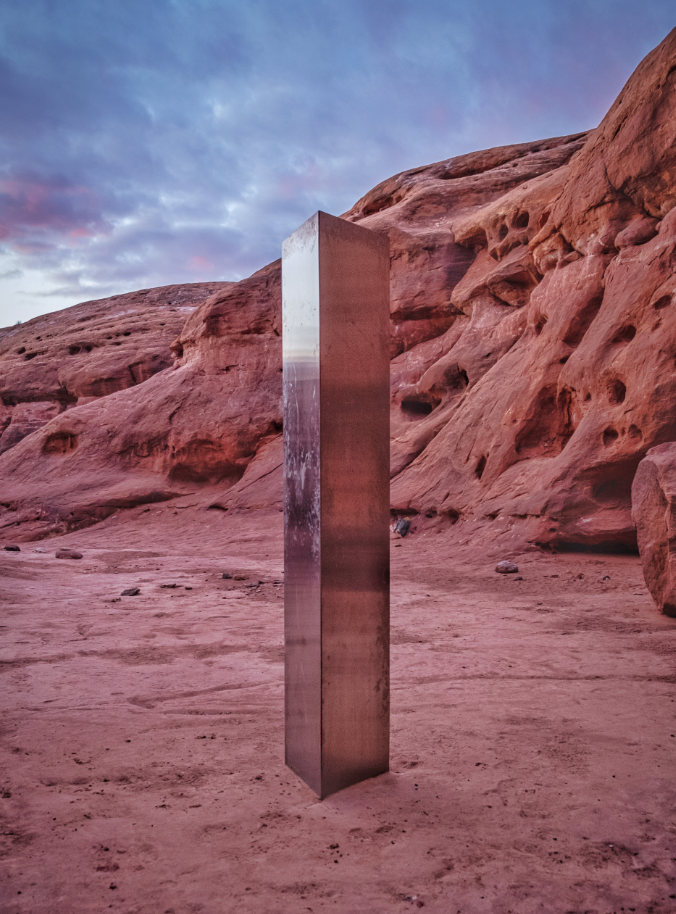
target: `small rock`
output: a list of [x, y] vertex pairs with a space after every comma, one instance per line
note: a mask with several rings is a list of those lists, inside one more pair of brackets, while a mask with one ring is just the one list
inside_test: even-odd
[[513, 580], [518, 581], [522, 581], [523, 579], [523, 577], [522, 576], [518, 576]]
[[602, 581], [606, 581], [610, 580], [610, 576], [607, 575], [602, 578]]
[[507, 560], [504, 560], [497, 563], [495, 570], [497, 573], [504, 574], [517, 573], [519, 569], [517, 565]]
[[394, 525], [394, 532], [399, 534], [402, 538], [406, 536], [410, 529], [411, 524], [408, 517], [402, 517], [397, 520]]
[[83, 554], [73, 549], [65, 548], [59, 548], [55, 554], [57, 559], [83, 559]]
[[19, 546], [15, 545], [6, 545], [5, 547], [4, 545], [4, 550], [10, 552], [19, 552], [21, 551]]
[[132, 587], [124, 590], [121, 592], [121, 596], [134, 596], [140, 594], [140, 588], [136, 587]]
[[187, 590], [191, 590], [194, 589], [190, 586], [185, 586], [185, 589]]
[[236, 581], [241, 581], [246, 580], [247, 576], [245, 575], [234, 575], [233, 578]]
[[222, 574], [222, 579], [227, 580], [232, 579], [232, 574], [227, 572]]
[[162, 583], [164, 584], [160, 584], [160, 587], [165, 589], [169, 588], [176, 588], [179, 586], [175, 583]]
[[46, 552], [45, 548], [37, 547], [33, 550], [34, 553], [38, 553], [45, 554]]

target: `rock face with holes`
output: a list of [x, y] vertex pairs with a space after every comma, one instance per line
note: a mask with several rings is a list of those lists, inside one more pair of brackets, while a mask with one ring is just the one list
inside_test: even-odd
[[[392, 381], [392, 508], [415, 519], [413, 527], [443, 526], [562, 548], [635, 549], [637, 541], [631, 514], [631, 483], [646, 450], [676, 438], [676, 92], [676, 29], [638, 68], [599, 127], [593, 132], [473, 153], [396, 175], [369, 192], [343, 217], [389, 236], [391, 253]], [[40, 354], [44, 339], [21, 337], [22, 327], [3, 332], [2, 406], [7, 448], [1, 459], [3, 524], [27, 537], [90, 522], [120, 508], [201, 489], [205, 504], [234, 511], [281, 504], [281, 408], [280, 267], [278, 261], [239, 283], [219, 289], [189, 316], [172, 346], [171, 366], [164, 337], [154, 373], [152, 348], [135, 369], [113, 362], [88, 373], [90, 342], [72, 322], [57, 355]], [[108, 333], [111, 360], [117, 339]]]
[[[393, 509], [402, 513], [420, 512], [429, 523], [450, 524], [461, 518], [485, 518], [497, 533], [510, 527], [529, 540], [545, 545], [603, 548], [637, 548], [630, 493], [635, 470], [648, 448], [676, 438], [676, 157], [676, 30], [643, 61], [600, 126], [585, 138], [568, 138], [549, 148], [514, 157], [481, 175], [504, 175], [503, 191], [492, 200], [442, 198], [442, 180], [460, 166], [450, 162], [395, 177], [363, 199], [352, 214], [364, 216], [363, 224], [386, 231], [389, 222], [416, 235], [433, 221], [435, 237], [445, 229], [455, 245], [473, 252], [472, 262], [453, 287], [447, 285], [448, 330], [416, 345], [400, 344], [393, 365]], [[560, 155], [539, 173], [523, 174], [528, 162]]]
[[233, 285], [229, 283], [197, 283], [144, 290], [80, 304], [74, 307], [35, 318], [23, 324], [0, 330], [0, 454], [69, 408], [137, 385], [173, 364], [170, 347], [190, 314], [210, 296]]
[[[51, 410], [50, 419], [11, 445], [1, 457], [0, 523], [28, 538], [91, 524], [120, 509], [160, 501], [216, 483], [223, 488], [238, 480], [256, 450], [270, 437], [278, 437], [281, 426], [279, 396], [279, 332], [273, 320], [279, 295], [277, 266], [240, 283], [216, 283], [164, 289], [80, 307], [5, 331], [4, 350], [16, 355], [34, 335], [47, 337], [55, 352], [30, 361], [38, 367], [34, 375], [18, 376], [24, 366], [14, 357], [6, 359], [8, 369], [2, 395], [11, 420], [17, 409]], [[76, 334], [83, 350], [104, 348], [103, 355], [90, 361], [81, 355], [79, 373], [68, 361]], [[100, 385], [93, 397], [91, 377], [110, 381], [115, 364], [120, 388], [107, 393]], [[146, 377], [133, 384], [119, 366], [129, 362], [145, 366]], [[130, 341], [108, 356], [100, 336]], [[76, 324], [82, 316], [93, 329], [88, 336]], [[153, 374], [156, 360], [164, 364]], [[152, 325], [158, 317], [162, 332]]]

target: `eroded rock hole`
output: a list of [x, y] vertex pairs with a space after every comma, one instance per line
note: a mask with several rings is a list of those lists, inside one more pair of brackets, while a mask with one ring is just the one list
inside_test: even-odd
[[617, 344], [626, 344], [632, 341], [636, 335], [636, 326], [628, 324], [619, 329], [612, 340], [612, 343]]
[[448, 367], [444, 373], [443, 382], [443, 386], [446, 390], [454, 392], [462, 391], [468, 387], [469, 383], [469, 378], [465, 369], [459, 367], [456, 362]]
[[487, 460], [486, 456], [482, 455], [477, 464], [475, 471], [477, 478], [481, 479], [485, 470]]
[[581, 342], [599, 311], [603, 300], [603, 292], [590, 299], [584, 307], [583, 306], [571, 322], [563, 341], [572, 347], [578, 346]]
[[72, 452], [78, 447], [78, 440], [76, 435], [62, 430], [47, 437], [43, 445], [43, 453], [55, 456], [62, 456]]
[[434, 408], [432, 403], [423, 399], [408, 398], [401, 401], [401, 406], [402, 412], [413, 418], [421, 418], [431, 414]]
[[517, 215], [514, 221], [514, 227], [521, 229], [527, 228], [529, 223], [529, 212], [522, 212]]
[[77, 345], [71, 345], [68, 350], [70, 355], [74, 355], [79, 354], [81, 350], [79, 346]]
[[547, 322], [547, 318], [541, 314], [537, 320], [534, 326], [535, 333], [538, 337], [541, 334]]
[[29, 352], [31, 353], [26, 353], [25, 357], [24, 355], [24, 360], [28, 361], [36, 357], [39, 354], [36, 352]]
[[17, 354], [23, 354], [26, 352], [26, 348], [24, 347], [22, 347], [17, 350]]
[[527, 459], [557, 456], [563, 450], [574, 433], [580, 417], [576, 404], [576, 392], [566, 387], [557, 394], [555, 388], [549, 386], [541, 391], [536, 408], [515, 436], [515, 449], [521, 459]]
[[669, 306], [672, 302], [672, 298], [669, 294], [661, 297], [653, 303], [653, 308], [656, 310], [661, 310]]
[[605, 447], [609, 447], [618, 439], [619, 435], [618, 431], [611, 427], [604, 429], [603, 436], [603, 443]]
[[506, 224], [503, 224], [500, 228], [498, 233], [498, 237], [501, 241], [505, 239], [508, 233], [508, 228]]
[[616, 379], [608, 385], [608, 399], [611, 404], [620, 404], [624, 402], [626, 395], [626, 385], [618, 379]]

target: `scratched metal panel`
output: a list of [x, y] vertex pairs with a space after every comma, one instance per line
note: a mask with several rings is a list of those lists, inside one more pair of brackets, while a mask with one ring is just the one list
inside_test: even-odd
[[317, 213], [284, 242], [282, 252], [283, 356], [285, 527], [285, 690], [286, 764], [321, 796], [321, 594], [320, 497], [319, 256], [318, 220]]
[[386, 237], [320, 212], [321, 511], [322, 601], [322, 788], [325, 795], [389, 769], [389, 245]]
[[285, 450], [285, 622], [286, 644], [286, 762], [322, 797], [389, 768], [389, 257], [386, 237], [319, 212], [284, 243], [283, 265]]

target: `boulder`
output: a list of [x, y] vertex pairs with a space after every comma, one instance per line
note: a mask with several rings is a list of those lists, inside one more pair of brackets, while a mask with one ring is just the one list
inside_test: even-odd
[[517, 565], [512, 562], [508, 560], [502, 560], [497, 563], [495, 570], [496, 572], [502, 574], [507, 574], [518, 573], [519, 570]]
[[650, 593], [660, 610], [668, 616], [676, 617], [676, 442], [670, 442], [651, 449], [639, 465], [632, 486], [632, 501], [634, 521], [637, 529], [638, 543], [646, 584]]
[[78, 560], [83, 558], [83, 553], [80, 552], [74, 549], [62, 547], [56, 550], [55, 557], [58, 559], [65, 559]]

